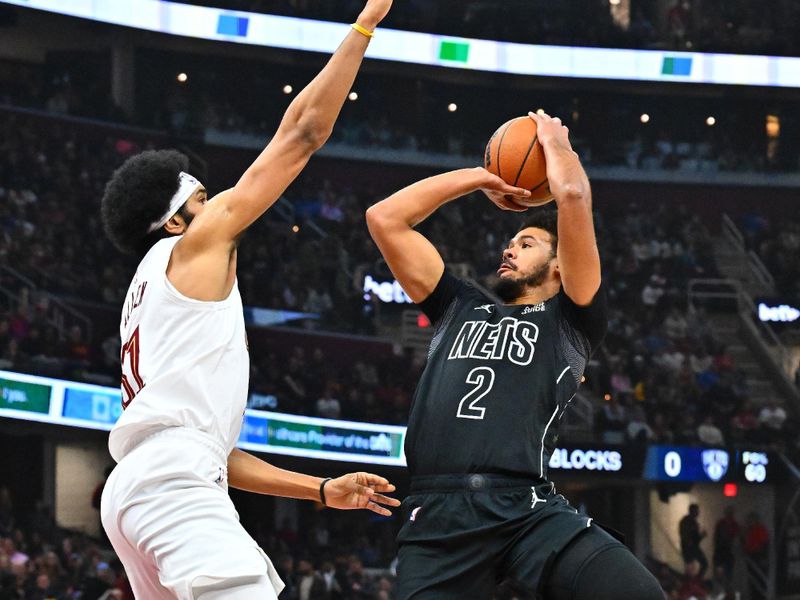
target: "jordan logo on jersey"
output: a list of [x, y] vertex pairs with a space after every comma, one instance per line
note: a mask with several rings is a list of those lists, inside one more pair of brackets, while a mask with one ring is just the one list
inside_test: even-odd
[[540, 329], [534, 324], [511, 317], [507, 317], [495, 324], [484, 321], [466, 321], [459, 332], [448, 354], [448, 360], [468, 358], [486, 360], [509, 360], [515, 364], [523, 366], [530, 364], [533, 358], [536, 343]]
[[531, 509], [535, 508], [536, 504], [538, 503], [542, 503], [546, 504], [546, 499], [539, 498], [535, 488], [533, 485], [531, 488], [532, 492]]

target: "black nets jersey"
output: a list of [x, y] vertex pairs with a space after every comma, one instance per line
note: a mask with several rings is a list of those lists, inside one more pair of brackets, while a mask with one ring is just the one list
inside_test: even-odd
[[589, 356], [602, 340], [607, 328], [607, 307], [603, 285], [589, 306], [580, 308], [562, 292], [537, 305], [497, 305], [482, 292], [445, 271], [435, 290], [419, 306], [435, 327], [426, 365], [415, 393], [410, 412], [405, 450], [411, 476], [474, 473], [490, 473], [545, 479], [550, 456], [553, 451], [561, 417], [576, 392]]

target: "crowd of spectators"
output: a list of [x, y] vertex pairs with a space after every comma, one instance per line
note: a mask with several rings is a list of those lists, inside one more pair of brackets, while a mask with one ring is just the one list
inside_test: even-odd
[[648, 442], [711, 446], [745, 442], [766, 444], [788, 438], [789, 423], [777, 404], [754, 405], [745, 373], [739, 368], [713, 331], [706, 308], [687, 311], [686, 289], [689, 277], [718, 277], [713, 257], [711, 235], [699, 218], [690, 214], [685, 207], [648, 207], [646, 211], [629, 206], [623, 219], [605, 220], [605, 230], [598, 237], [611, 299], [609, 331], [603, 346], [590, 364], [589, 384], [606, 399], [597, 423], [602, 436], [608, 441]]
[[[308, 514], [296, 521], [286, 519], [280, 527], [257, 523], [253, 525], [251, 533], [271, 558], [287, 587], [280, 598], [287, 600], [390, 600], [393, 596], [396, 519], [370, 517], [361, 512], [324, 510], [321, 506], [303, 506]], [[107, 541], [58, 527], [49, 508], [40, 502], [33, 511], [15, 505], [8, 487], [0, 487], [0, 600], [134, 600], [124, 569]]]
[[[391, 153], [435, 154], [462, 157], [466, 163], [480, 159], [489, 135], [506, 119], [540, 108], [560, 116], [570, 128], [573, 143], [587, 166], [643, 171], [670, 171], [692, 173], [740, 172], [795, 172], [799, 171], [797, 137], [791, 129], [793, 105], [779, 101], [766, 105], [738, 99], [644, 96], [613, 92], [576, 92], [541, 90], [498, 95], [494, 87], [449, 83], [365, 72], [356, 83], [357, 100], [346, 102], [329, 144], [339, 144], [357, 149], [376, 148]], [[51, 113], [80, 116], [159, 129], [190, 139], [205, 138], [231, 146], [259, 144], [273, 134], [288, 103], [315, 74], [315, 68], [270, 65], [241, 59], [232, 70], [228, 57], [191, 57], [164, 51], [142, 50], [139, 60], [150, 65], [148, 85], [136, 86], [136, 111], [127, 115], [109, 99], [110, 83], [101, 77], [89, 80], [82, 66], [92, 56], [75, 55], [72, 61], [54, 61], [39, 69], [11, 63], [0, 69], [0, 103], [40, 109]], [[768, 138], [765, 120], [769, 114], [786, 122], [778, 138]], [[188, 74], [183, 84], [175, 79], [179, 71]], [[248, 94], [239, 93], [241, 82], [247, 80]], [[458, 110], [447, 110], [452, 103]]]
[[49, 508], [40, 503], [34, 510], [24, 510], [15, 506], [8, 487], [0, 487], [0, 597], [4, 600], [134, 600], [123, 568], [110, 549], [99, 542], [83, 534], [67, 531], [57, 527]]
[[336, 419], [395, 424], [406, 424], [412, 395], [424, 365], [425, 358], [422, 352], [409, 350], [397, 355], [389, 355], [382, 359], [374, 357], [348, 357], [344, 364], [341, 356], [315, 348], [309, 352], [299, 345], [289, 349], [283, 347], [254, 358], [251, 368], [251, 407]]
[[[386, 151], [433, 153], [462, 157], [472, 162], [481, 157], [490, 134], [505, 120], [541, 108], [560, 117], [570, 129], [572, 141], [588, 167], [614, 167], [643, 171], [664, 170], [690, 172], [798, 172], [797, 144], [786, 125], [781, 139], [769, 140], [765, 122], [768, 113], [789, 116], [793, 110], [782, 104], [757, 106], [731, 99], [707, 101], [690, 98], [639, 97], [623, 93], [574, 93], [524, 90], [499, 96], [495, 87], [457, 85], [365, 73], [356, 83], [357, 100], [346, 103], [330, 142], [358, 148], [380, 148]], [[290, 75], [272, 71], [267, 75], [255, 65], [240, 65], [235, 75], [224, 65], [206, 61], [201, 69], [191, 69], [192, 79], [183, 86], [173, 81], [182, 61], [172, 56], [163, 62], [161, 97], [169, 98], [166, 103], [140, 102], [151, 110], [141, 116], [145, 123], [185, 134], [213, 135], [217, 143], [257, 142], [271, 135], [277, 125], [276, 119], [300, 87], [296, 72]], [[251, 95], [237, 95], [237, 82], [242, 78], [249, 80]], [[284, 94], [282, 88], [293, 81], [292, 94]]]
[[[483, 0], [415, 0], [395, 5], [382, 26], [415, 31], [534, 44], [590, 46], [621, 48], [664, 49], [761, 54], [798, 55], [797, 36], [800, 25], [797, 6], [790, 0], [774, 1], [766, 11], [752, 0], [737, 0], [721, 4], [710, 0], [660, 2], [656, 0], [635, 0], [623, 3], [600, 0], [583, 0], [557, 4], [519, 0], [509, 0], [501, 6]], [[364, 3], [359, 0], [334, 4], [318, 0], [238, 0], [230, 7], [239, 10], [326, 20], [342, 21], [356, 16]], [[191, 0], [192, 5], [219, 6], [217, 0]]]
[[[600, 402], [596, 434], [611, 443], [646, 441], [717, 445], [736, 442], [777, 443], [794, 428], [779, 406], [760, 406], [753, 403], [745, 377], [711, 330], [703, 309], [689, 313], [685, 297], [688, 278], [716, 276], [710, 233], [700, 218], [681, 206], [647, 204], [597, 214], [598, 235], [612, 309], [607, 341], [587, 368], [587, 387]], [[103, 186], [114, 166], [148, 142], [135, 143], [100, 131], [93, 136], [61, 122], [4, 113], [0, 121], [0, 257], [46, 292], [93, 303], [114, 316], [126, 291], [136, 261], [118, 256], [105, 239], [97, 214]], [[298, 230], [272, 212], [251, 230], [239, 249], [239, 284], [248, 305], [317, 313], [317, 328], [374, 334], [379, 304], [355, 286], [353, 274], [364, 264], [375, 272], [386, 269], [367, 231], [363, 212], [371, 203], [390, 192], [380, 178], [363, 178], [357, 189], [306, 175], [286, 192]], [[324, 367], [337, 361], [320, 350], [286, 347], [253, 358], [253, 393], [268, 400], [264, 406], [286, 412], [402, 424], [424, 358], [421, 354], [403, 353], [383, 360], [366, 358], [347, 370]], [[100, 372], [114, 386], [119, 348], [115, 322], [94, 332], [91, 341], [80, 325], [57, 328], [49, 318], [48, 294], [16, 287], [17, 300], [0, 318], [0, 365], [11, 368], [80, 379]], [[481, 275], [495, 271], [504, 242], [517, 223], [515, 218], [497, 214], [479, 195], [447, 206], [421, 227], [449, 264], [469, 264], [485, 286], [492, 283]], [[13, 287], [19, 280], [3, 271], [0, 286]], [[452, 235], [470, 223], [469, 235]]]
[[739, 225], [745, 239], [746, 246], [757, 253], [775, 280], [777, 291], [783, 296], [782, 300], [792, 302], [797, 306], [800, 302], [800, 263], [797, 259], [800, 254], [800, 219], [790, 215], [772, 219], [754, 213], [741, 218]]

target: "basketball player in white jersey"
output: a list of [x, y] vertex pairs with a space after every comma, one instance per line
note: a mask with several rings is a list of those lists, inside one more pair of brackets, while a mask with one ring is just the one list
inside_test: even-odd
[[385, 516], [390, 512], [381, 505], [396, 506], [400, 503], [382, 494], [395, 489], [385, 478], [365, 473], [354, 473], [330, 480], [280, 470], [236, 448], [248, 391], [249, 360], [241, 299], [236, 282], [237, 238], [278, 199], [328, 137], [352, 84], [374, 29], [387, 13], [392, 0], [368, 0], [350, 33], [322, 71], [290, 104], [274, 137], [234, 187], [209, 200], [203, 185], [188, 173], [188, 159], [174, 151], [145, 152], [128, 160], [112, 177], [103, 199], [102, 218], [109, 237], [120, 249], [143, 256], [128, 292], [121, 319], [123, 413], [109, 436], [109, 450], [118, 464], [103, 490], [101, 514], [104, 528], [124, 565], [137, 598], [147, 600], [174, 598], [199, 600], [276, 598], [283, 586], [268, 558], [241, 526], [227, 491], [227, 485], [252, 492], [319, 501], [339, 509], [368, 509]]

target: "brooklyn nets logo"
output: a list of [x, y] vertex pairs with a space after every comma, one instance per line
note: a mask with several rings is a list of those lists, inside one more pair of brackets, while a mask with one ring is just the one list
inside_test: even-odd
[[704, 450], [702, 453], [702, 459], [704, 471], [712, 481], [719, 481], [727, 472], [729, 461], [729, 456], [727, 452], [722, 450]]

